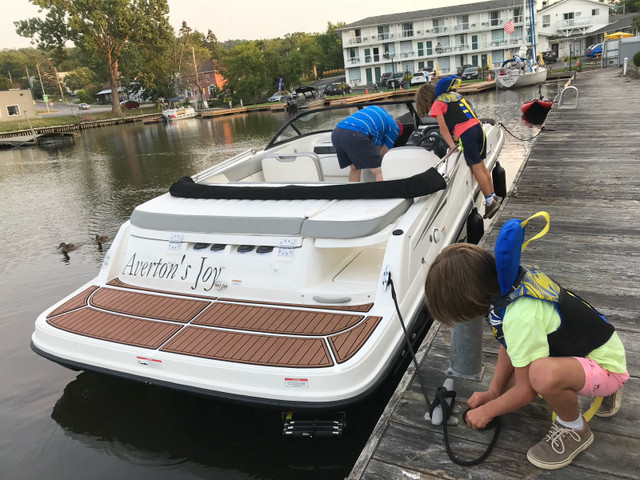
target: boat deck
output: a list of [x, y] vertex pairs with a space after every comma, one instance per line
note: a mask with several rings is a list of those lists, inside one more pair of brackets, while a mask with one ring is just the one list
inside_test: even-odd
[[[552, 229], [545, 237], [532, 243], [523, 254], [523, 261], [536, 264], [595, 305], [615, 327], [626, 348], [628, 370], [631, 376], [625, 387], [621, 410], [612, 418], [594, 418], [590, 424], [595, 437], [593, 444], [567, 467], [556, 471], [540, 470], [525, 459], [527, 450], [543, 438], [549, 428], [552, 413], [543, 401], [539, 400], [520, 410], [502, 417], [502, 429], [495, 448], [484, 462], [474, 467], [460, 467], [451, 462], [445, 450], [441, 426], [433, 426], [423, 418], [427, 408], [411, 365], [390, 401], [348, 478], [354, 480], [463, 478], [468, 479], [570, 479], [637, 478], [640, 461], [640, 431], [637, 412], [640, 408], [640, 342], [638, 285], [640, 281], [640, 190], [637, 177], [640, 160], [640, 143], [634, 140], [640, 133], [640, 118], [632, 112], [640, 111], [640, 98], [628, 94], [638, 88], [638, 80], [622, 78], [617, 67], [580, 74], [574, 84], [580, 92], [578, 109], [555, 109], [550, 112], [543, 132], [536, 141], [517, 184], [517, 193], [512, 192], [486, 240], [486, 248], [492, 248], [500, 226], [509, 218], [526, 218], [540, 210], [550, 212]], [[449, 328], [440, 326], [431, 330], [419, 350], [420, 373], [431, 397], [444, 380], [451, 353]], [[486, 389], [493, 375], [498, 345], [485, 327], [482, 359], [485, 369], [482, 382], [454, 378], [458, 403], [463, 403], [475, 391]], [[463, 425], [448, 428], [452, 450], [463, 459], [477, 458], [489, 443], [493, 431], [475, 432]]]
[[115, 279], [104, 287], [91, 286], [58, 307], [47, 316], [47, 322], [56, 328], [87, 337], [160, 351], [211, 359], [258, 365], [306, 368], [328, 367], [344, 362], [353, 356], [365, 343], [380, 321], [382, 317], [367, 315], [373, 303], [345, 307], [263, 304], [192, 295], [180, 295], [137, 287]]

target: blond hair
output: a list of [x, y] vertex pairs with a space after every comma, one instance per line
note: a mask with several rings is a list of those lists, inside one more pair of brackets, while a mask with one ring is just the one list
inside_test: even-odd
[[429, 270], [425, 284], [425, 291], [427, 307], [433, 318], [442, 323], [451, 326], [456, 322], [466, 321], [479, 317], [486, 316], [493, 301], [500, 293], [494, 255], [475, 244], [457, 243], [444, 248], [433, 262]]
[[426, 83], [421, 86], [418, 90], [415, 97], [416, 105], [416, 109], [420, 117], [424, 117], [427, 116], [434, 102], [436, 97], [435, 92], [435, 86], [430, 83]]

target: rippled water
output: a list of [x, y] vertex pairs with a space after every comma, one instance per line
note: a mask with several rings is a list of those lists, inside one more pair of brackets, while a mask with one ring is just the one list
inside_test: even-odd
[[[1, 246], [0, 251], [0, 426], [0, 479], [125, 479], [136, 478], [173, 479], [342, 479], [348, 474], [395, 385], [388, 383], [372, 398], [348, 412], [348, 428], [341, 439], [282, 439], [280, 413], [228, 404], [208, 398], [94, 374], [69, 371], [32, 353], [28, 344], [38, 313], [97, 275], [104, 253], [93, 241], [96, 234], [114, 235], [136, 205], [166, 191], [172, 182], [250, 148], [262, 148], [289, 116], [285, 113], [254, 113], [208, 120], [190, 119], [171, 124], [131, 125], [85, 130], [73, 146], [59, 149], [26, 148], [0, 151]], [[469, 96], [479, 116], [495, 118], [521, 139], [530, 139], [540, 128], [525, 124], [520, 117], [520, 104], [537, 95], [537, 87], [515, 91], [493, 92]], [[511, 182], [532, 142], [507, 136], [501, 159]], [[78, 245], [65, 259], [55, 248], [62, 242]], [[544, 94], [554, 96], [557, 85], [546, 85]]]

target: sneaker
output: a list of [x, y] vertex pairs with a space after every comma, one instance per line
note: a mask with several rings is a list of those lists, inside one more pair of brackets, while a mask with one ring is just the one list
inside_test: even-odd
[[491, 219], [497, 212], [501, 204], [502, 198], [495, 195], [493, 203], [489, 206], [485, 206], [485, 213], [483, 217], [483, 218], [487, 219]]
[[585, 420], [585, 430], [581, 433], [571, 429], [565, 428], [557, 423], [553, 423], [549, 432], [543, 440], [531, 448], [527, 454], [527, 458], [533, 465], [546, 470], [553, 470], [565, 467], [570, 464], [577, 455], [588, 447], [593, 441], [594, 437], [587, 422]]
[[604, 397], [600, 406], [596, 412], [595, 415], [599, 417], [610, 417], [614, 415], [619, 411], [621, 404], [621, 400], [623, 387], [622, 387], [612, 394]]

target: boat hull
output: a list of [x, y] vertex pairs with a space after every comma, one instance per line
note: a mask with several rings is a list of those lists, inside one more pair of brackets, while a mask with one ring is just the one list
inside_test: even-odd
[[528, 73], [523, 73], [512, 71], [508, 71], [504, 74], [498, 75], [496, 79], [498, 88], [504, 89], [517, 88], [535, 85], [546, 81], [547, 75], [547, 70], [543, 68], [539, 68], [538, 70]]
[[[463, 227], [479, 196], [479, 188], [463, 157], [440, 164], [447, 188], [415, 198], [271, 200], [179, 198], [166, 194], [139, 206], [115, 237], [97, 277], [42, 313], [36, 321], [31, 347], [40, 355], [74, 369], [90, 370], [250, 404], [267, 405], [283, 409], [312, 410], [340, 407], [362, 400], [387, 378], [401, 356], [406, 340], [388, 279], [392, 279], [400, 312], [410, 333], [425, 327], [423, 289], [428, 267], [440, 250], [463, 236]], [[264, 174], [250, 166], [268, 158], [268, 150], [236, 157], [198, 176], [199, 182], [212, 184], [241, 173], [251, 180]], [[418, 147], [402, 147], [390, 150], [385, 179], [405, 160], [412, 162], [422, 153], [428, 162], [440, 159]], [[487, 123], [487, 168], [493, 168], [504, 140], [500, 126]], [[300, 139], [324, 147], [327, 133]], [[290, 143], [281, 148], [302, 150], [302, 144]]]

